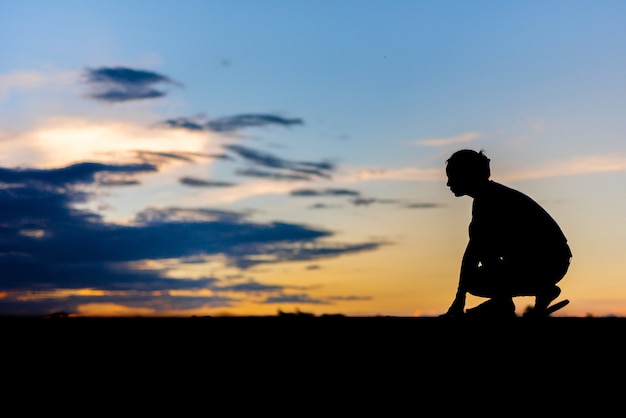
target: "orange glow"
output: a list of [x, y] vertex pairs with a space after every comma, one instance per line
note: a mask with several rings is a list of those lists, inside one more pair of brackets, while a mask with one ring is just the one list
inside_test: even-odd
[[145, 308], [133, 308], [111, 303], [90, 303], [79, 306], [77, 310], [77, 315], [80, 316], [103, 317], [117, 317], [140, 316], [154, 316], [155, 313], [153, 309]]

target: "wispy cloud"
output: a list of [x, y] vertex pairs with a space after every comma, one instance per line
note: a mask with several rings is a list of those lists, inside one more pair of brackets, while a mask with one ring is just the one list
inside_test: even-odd
[[0, 167], [0, 183], [18, 185], [39, 184], [61, 187], [82, 183], [94, 183], [97, 179], [97, 174], [116, 173], [122, 173], [126, 174], [156, 171], [156, 166], [149, 164], [136, 164], [116, 165], [91, 162], [86, 162], [82, 163], [77, 163], [66, 167], [50, 169], [18, 168], [11, 169]]
[[435, 203], [409, 203], [404, 205], [405, 208], [414, 209], [427, 209], [440, 207], [442, 205]]
[[[324, 197], [350, 197], [349, 201], [352, 205], [366, 207], [376, 204], [396, 204], [403, 208], [415, 209], [419, 209], [439, 207], [441, 205], [434, 203], [408, 203], [401, 199], [396, 199], [369, 197], [362, 196], [360, 192], [355, 190], [342, 188], [331, 188], [319, 189], [301, 188], [290, 191], [290, 195], [297, 197], [313, 197], [317, 198]], [[333, 205], [328, 205], [324, 203], [317, 203], [308, 207], [311, 209], [321, 209], [336, 208], [339, 206]]]
[[323, 203], [316, 203], [309, 206], [307, 207], [310, 209], [328, 209], [341, 207], [342, 206], [336, 205], [330, 205]]
[[334, 164], [326, 161], [319, 162], [297, 161], [289, 160], [278, 157], [272, 154], [241, 145], [231, 144], [233, 145], [226, 145], [225, 149], [230, 150], [249, 163], [267, 168], [280, 170], [289, 172], [286, 174], [308, 177], [315, 176], [313, 177], [331, 178], [330, 174], [335, 168]]
[[262, 179], [275, 180], [300, 181], [309, 181], [310, 177], [306, 175], [285, 173], [273, 172], [265, 170], [261, 170], [252, 168], [248, 168], [246, 169], [239, 169], [235, 170], [235, 174], [240, 176], [262, 178]]
[[353, 295], [347, 296], [332, 296], [325, 298], [314, 298], [307, 294], [303, 293], [297, 294], [281, 294], [267, 297], [262, 303], [268, 304], [287, 303], [294, 304], [292, 303], [301, 304], [320, 304], [329, 305], [338, 302], [369, 301], [373, 299], [368, 296], [357, 296]]
[[477, 132], [467, 132], [458, 135], [447, 137], [442, 137], [422, 139], [413, 141], [412, 142], [413, 145], [418, 145], [436, 147], [462, 143], [469, 142], [482, 136]]
[[353, 183], [365, 181], [380, 180], [418, 181], [445, 181], [445, 169], [443, 165], [439, 168], [427, 168], [409, 167], [389, 169], [362, 168], [356, 167], [348, 167], [343, 169], [341, 177], [336, 180], [348, 183]]
[[123, 67], [102, 67], [98, 68], [89, 68], [85, 70], [85, 80], [92, 90], [87, 97], [107, 102], [123, 102], [135, 100], [160, 98], [166, 95], [165, 91], [156, 89], [155, 86], [161, 84], [181, 85], [166, 76], [152, 71], [140, 70]]
[[221, 286], [219, 288], [220, 291], [231, 291], [247, 293], [254, 294], [258, 294], [278, 292], [282, 292], [285, 288], [284, 286], [265, 284], [254, 281], [246, 281], [248, 282], [239, 283], [231, 285]]
[[351, 204], [358, 206], [368, 206], [375, 203], [380, 204], [395, 204], [399, 202], [399, 200], [397, 199], [392, 199], [372, 198], [368, 198], [360, 197], [351, 200]]
[[184, 177], [179, 179], [179, 182], [184, 185], [194, 187], [204, 187], [208, 188], [221, 187], [231, 187], [237, 184], [236, 183], [208, 180], [201, 179], [190, 177]]
[[294, 196], [303, 197], [310, 197], [333, 196], [359, 196], [360, 192], [354, 190], [337, 188], [328, 188], [324, 189], [298, 189], [290, 191], [290, 195]]
[[234, 132], [241, 129], [274, 125], [283, 126], [302, 125], [304, 121], [298, 118], [287, 118], [273, 114], [237, 114], [239, 115], [228, 116], [212, 119], [207, 119], [203, 117], [182, 117], [165, 120], [159, 124], [165, 126], [173, 128], [180, 128], [193, 131]]
[[331, 302], [320, 299], [313, 299], [310, 295], [306, 294], [294, 294], [290, 295], [284, 294], [286, 295], [271, 296], [266, 298], [266, 299], [263, 303], [269, 304], [284, 303], [310, 304], [329, 304]]
[[510, 181], [553, 177], [568, 176], [609, 172], [626, 171], [626, 156], [614, 155], [591, 155], [589, 156], [575, 156], [565, 160], [551, 161], [544, 162], [540, 165], [529, 166], [525, 168], [519, 169], [507, 170], [501, 173], [494, 173], [494, 176], [505, 181]]

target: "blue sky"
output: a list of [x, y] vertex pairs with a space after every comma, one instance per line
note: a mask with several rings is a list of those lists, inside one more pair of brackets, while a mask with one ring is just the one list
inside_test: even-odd
[[303, 1], [57, 2], [0, 0], [0, 136], [5, 149], [0, 159], [5, 235], [0, 310], [7, 312], [162, 315], [273, 314], [279, 309], [357, 315], [435, 315], [445, 310], [453, 297], [469, 219], [470, 198], [454, 198], [445, 185], [444, 161], [458, 148], [484, 149], [491, 159], [493, 179], [520, 189], [539, 201], [560, 222], [573, 248], [574, 262], [562, 288], [572, 302], [563, 312], [573, 315], [626, 314], [624, 199], [626, 74], [626, 4], [618, 1], [499, 2], [495, 1]]

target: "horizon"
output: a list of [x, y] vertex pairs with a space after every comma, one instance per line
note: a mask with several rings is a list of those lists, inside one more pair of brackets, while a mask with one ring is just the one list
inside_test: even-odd
[[[607, 0], [504, 3], [493, 0], [432, 2], [320, 1], [314, 3], [183, 1], [175, 5], [138, 0], [94, 2], [10, 0], [0, 2], [0, 42], [7, 54], [0, 64], [0, 208], [1, 248], [0, 315], [44, 316], [62, 312], [82, 317], [109, 316], [272, 316], [282, 312], [306, 312], [315, 315], [434, 317], [446, 311], [454, 297], [471, 214], [471, 197], [455, 197], [446, 186], [445, 161], [457, 149], [483, 150], [491, 160], [491, 179], [524, 192], [543, 206], [562, 228], [574, 253], [570, 270], [560, 284], [562, 298], [572, 302], [552, 316], [583, 317], [626, 317], [625, 240], [626, 127], [621, 120], [626, 109], [625, 4]], [[518, 315], [534, 302], [528, 297], [514, 298]], [[469, 296], [468, 308], [483, 300]]]

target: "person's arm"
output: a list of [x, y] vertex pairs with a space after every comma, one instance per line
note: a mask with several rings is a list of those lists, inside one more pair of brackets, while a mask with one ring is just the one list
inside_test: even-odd
[[447, 317], [458, 317], [464, 315], [467, 290], [464, 283], [464, 275], [468, 270], [476, 267], [478, 263], [476, 259], [475, 253], [471, 240], [466, 249], [462, 260], [457, 291], [454, 299], [451, 305], [445, 314], [441, 315]]

